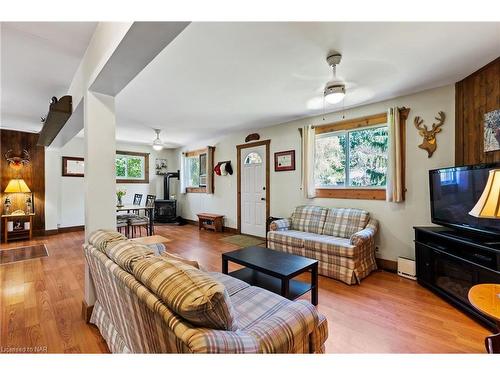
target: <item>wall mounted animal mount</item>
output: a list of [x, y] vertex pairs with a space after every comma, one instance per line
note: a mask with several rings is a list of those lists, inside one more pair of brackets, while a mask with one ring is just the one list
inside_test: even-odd
[[432, 129], [429, 130], [425, 124], [423, 119], [418, 116], [415, 117], [414, 122], [415, 127], [419, 130], [419, 135], [423, 137], [423, 142], [418, 147], [427, 151], [428, 155], [428, 158], [430, 158], [436, 150], [437, 146], [436, 134], [442, 131], [441, 127], [444, 123], [446, 117], [444, 112], [440, 111], [435, 119], [438, 121], [432, 124]]
[[23, 149], [22, 154], [21, 156], [17, 156], [13, 155], [13, 151], [11, 150], [7, 151], [5, 155], [6, 160], [9, 162], [9, 166], [14, 169], [18, 170], [25, 166], [29, 165], [31, 161], [30, 156], [27, 150]]

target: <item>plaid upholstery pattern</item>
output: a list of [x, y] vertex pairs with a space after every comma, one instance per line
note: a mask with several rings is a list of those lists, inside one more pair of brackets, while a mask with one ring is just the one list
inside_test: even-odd
[[115, 231], [105, 230], [97, 230], [90, 234], [88, 241], [91, 244], [99, 250], [104, 252], [105, 248], [110, 244], [114, 242], [122, 241], [127, 239], [125, 236]]
[[327, 256], [343, 257], [348, 258], [353, 258], [355, 253], [355, 246], [351, 244], [350, 239], [341, 238], [337, 237], [322, 235], [318, 235], [314, 238], [309, 238], [305, 240], [304, 245], [307, 255], [308, 251], [317, 252], [321, 254], [325, 254]]
[[282, 231], [290, 229], [291, 225], [291, 220], [287, 218], [283, 219], [281, 219], [272, 221], [270, 224], [270, 230], [275, 231]]
[[96, 301], [95, 305], [94, 305], [90, 321], [90, 323], [102, 327], [101, 332], [102, 335], [108, 345], [109, 348], [112, 353], [130, 353], [129, 349], [126, 345], [124, 340], [119, 334], [115, 327], [106, 314], [98, 301]]
[[[323, 353], [328, 330], [326, 320], [323, 315], [317, 313], [314, 307], [305, 301], [292, 302], [259, 288], [249, 286], [243, 282], [222, 274], [210, 273], [226, 286], [234, 304], [246, 302], [247, 298], [236, 298], [238, 294], [249, 289], [254, 289], [254, 302], [267, 300], [270, 294], [273, 300], [271, 312], [262, 314], [264, 318], [255, 313], [254, 318], [257, 322], [248, 321], [249, 330], [226, 331], [195, 327], [170, 310], [161, 300], [147, 289], [132, 275], [121, 268], [104, 254], [91, 245], [87, 243], [84, 247], [84, 252], [96, 289], [97, 300], [90, 321], [97, 325], [112, 352], [117, 353], [257, 353], [270, 352]], [[255, 307], [248, 304], [239, 310], [250, 311]], [[318, 321], [317, 325], [311, 325], [310, 321]], [[307, 327], [303, 333], [300, 327]]]
[[154, 256], [154, 251], [150, 247], [134, 242], [126, 240], [128, 241], [123, 241], [112, 243], [108, 247], [104, 249], [105, 254], [110, 258], [122, 268], [128, 272], [132, 273], [133, 266], [138, 260], [149, 257]]
[[227, 330], [237, 330], [235, 316], [229, 296], [223, 284], [218, 282], [205, 273], [183, 263], [162, 257], [152, 257], [139, 260], [133, 266], [133, 275], [162, 300], [173, 311], [195, 325], [209, 328]]
[[353, 234], [365, 228], [369, 218], [369, 213], [363, 210], [358, 209], [340, 208], [333, 208], [328, 210], [328, 214], [326, 217], [325, 223], [322, 234], [338, 237], [348, 238]]
[[[208, 272], [206, 273], [216, 280], [224, 285], [230, 297], [251, 286], [247, 283], [231, 276], [216, 272]], [[234, 306], [234, 301], [232, 301], [232, 302]]]
[[[360, 283], [363, 278], [369, 275], [372, 271], [377, 269], [375, 257], [375, 242], [374, 238], [378, 228], [377, 220], [370, 218], [366, 211], [354, 209], [332, 209], [337, 211], [332, 215], [329, 209], [323, 233], [337, 231], [347, 237], [303, 232], [295, 230], [270, 231], [267, 236], [268, 240], [267, 246], [272, 249], [277, 250], [318, 260], [318, 273], [322, 275], [340, 280], [350, 285]], [[347, 236], [346, 235], [364, 222], [366, 222], [361, 229]], [[338, 221], [345, 219], [345, 223]]]
[[270, 241], [294, 247], [304, 247], [304, 243], [306, 239], [315, 237], [316, 236], [310, 233], [294, 230], [288, 230], [286, 231], [272, 231], [268, 232], [268, 241]]
[[298, 206], [292, 215], [291, 222], [291, 229], [305, 232], [321, 234], [323, 232], [323, 228], [328, 209], [318, 206], [306, 205], [304, 206]]

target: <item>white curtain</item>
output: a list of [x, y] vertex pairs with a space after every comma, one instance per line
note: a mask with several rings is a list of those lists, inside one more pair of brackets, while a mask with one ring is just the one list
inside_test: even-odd
[[207, 177], [206, 186], [206, 193], [209, 194], [214, 194], [214, 153], [215, 147], [211, 146], [207, 146], [207, 156], [206, 160], [207, 164], [206, 168], [207, 174], [206, 179]]
[[393, 107], [388, 110], [388, 136], [389, 140], [388, 147], [388, 166], [387, 173], [386, 196], [386, 201], [391, 202], [403, 202], [403, 195], [402, 156], [401, 133], [399, 108]]
[[187, 169], [186, 165], [187, 161], [186, 157], [184, 153], [181, 153], [180, 168], [180, 193], [182, 194], [186, 194], [187, 178], [187, 174], [186, 176]]
[[315, 131], [313, 126], [307, 125], [302, 128], [302, 188], [306, 197], [309, 198], [316, 198], [316, 193], [314, 177], [314, 164], [315, 156], [314, 158], [315, 144]]

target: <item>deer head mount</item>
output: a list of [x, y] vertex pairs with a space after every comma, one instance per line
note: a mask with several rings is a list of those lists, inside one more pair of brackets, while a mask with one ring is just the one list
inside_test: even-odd
[[29, 165], [31, 161], [30, 156], [27, 150], [23, 149], [22, 154], [21, 156], [14, 156], [12, 150], [7, 151], [5, 155], [6, 160], [9, 162], [9, 166], [14, 169], [18, 171], [21, 167]]
[[424, 123], [424, 120], [417, 116], [415, 117], [414, 122], [415, 127], [419, 130], [419, 135], [423, 137], [423, 142], [418, 147], [427, 151], [429, 159], [433, 154], [437, 148], [436, 137], [437, 133], [441, 132], [441, 127], [444, 123], [446, 117], [444, 112], [441, 110], [435, 118], [438, 122], [432, 124], [432, 128], [430, 131]]

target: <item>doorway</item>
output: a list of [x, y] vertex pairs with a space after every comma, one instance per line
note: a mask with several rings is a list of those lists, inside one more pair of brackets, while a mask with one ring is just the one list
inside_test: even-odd
[[238, 157], [238, 195], [237, 199], [238, 205], [238, 232], [244, 234], [265, 238], [267, 230], [267, 219], [269, 216], [270, 199], [269, 176], [269, 152], [270, 140], [236, 146], [237, 147]]

